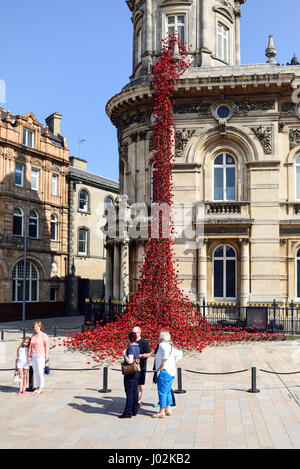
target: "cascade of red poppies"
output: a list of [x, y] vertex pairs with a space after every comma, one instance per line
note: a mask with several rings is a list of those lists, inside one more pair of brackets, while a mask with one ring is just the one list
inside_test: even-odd
[[[149, 340], [151, 347], [155, 347], [160, 330], [166, 329], [170, 331], [173, 343], [179, 347], [201, 351], [208, 345], [214, 342], [232, 342], [244, 340], [260, 340], [275, 337], [265, 333], [250, 333], [241, 329], [217, 328], [210, 325], [194, 308], [181, 291], [173, 260], [174, 230], [171, 218], [152, 211], [152, 218], [149, 227], [149, 238], [145, 248], [144, 259], [136, 290], [130, 299], [124, 314], [117, 321], [103, 326], [99, 324], [97, 328], [72, 335], [63, 344], [90, 351], [94, 354], [94, 360], [98, 361], [107, 357], [118, 358], [124, 348], [124, 341], [132, 327], [138, 325], [142, 328], [143, 336]], [[163, 205], [170, 210], [173, 201], [172, 184], [173, 153], [172, 149], [174, 144], [173, 99], [176, 82], [188, 67], [187, 60], [188, 55], [184, 44], [174, 35], [162, 43], [162, 52], [155, 65], [150, 79], [153, 90], [153, 114], [155, 123], [153, 130], [154, 150], [148, 166], [154, 166], [153, 176], [154, 198], [153, 202], [159, 206]], [[174, 57], [174, 47], [179, 46], [180, 56]], [[154, 226], [156, 226], [156, 236], [152, 236]]]

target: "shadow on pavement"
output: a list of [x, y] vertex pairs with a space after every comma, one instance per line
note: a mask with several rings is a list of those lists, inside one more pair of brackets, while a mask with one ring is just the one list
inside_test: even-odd
[[[88, 404], [83, 404], [69, 403], [68, 405], [74, 409], [86, 413], [95, 413], [115, 416], [116, 417], [122, 413], [125, 406], [126, 399], [118, 397], [112, 398], [106, 397], [102, 398], [98, 398], [82, 396], [74, 396], [74, 399], [80, 399], [85, 400]], [[141, 415], [150, 416], [154, 413], [150, 412], [142, 408], [140, 408], [138, 413]], [[94, 404], [104, 407], [96, 407], [89, 404]], [[111, 408], [114, 407], [114, 409]]]
[[20, 387], [6, 386], [0, 385], [0, 392], [7, 393], [17, 393], [19, 388]]

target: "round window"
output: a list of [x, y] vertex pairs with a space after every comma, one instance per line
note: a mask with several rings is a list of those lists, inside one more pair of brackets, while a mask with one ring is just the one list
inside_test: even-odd
[[221, 105], [217, 108], [216, 113], [219, 119], [225, 119], [229, 118], [229, 117], [231, 113], [231, 109], [226, 105]]

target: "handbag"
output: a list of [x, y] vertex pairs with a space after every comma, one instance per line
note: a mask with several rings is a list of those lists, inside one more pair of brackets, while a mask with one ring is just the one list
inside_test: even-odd
[[14, 371], [14, 383], [18, 383], [20, 382], [19, 373], [18, 371]]
[[125, 361], [125, 360], [121, 363], [122, 375], [126, 376], [127, 375], [136, 373], [141, 371], [140, 362], [140, 360], [135, 358], [135, 353], [134, 351], [134, 356], [133, 363], [130, 364]]
[[44, 370], [44, 374], [46, 375], [50, 375], [50, 366], [49, 365], [45, 365]]

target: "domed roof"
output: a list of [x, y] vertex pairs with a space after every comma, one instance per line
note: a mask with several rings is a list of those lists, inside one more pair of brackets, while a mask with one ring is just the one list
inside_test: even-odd
[[299, 61], [296, 55], [296, 53], [294, 53], [294, 55], [291, 61], [291, 65], [300, 65]]

